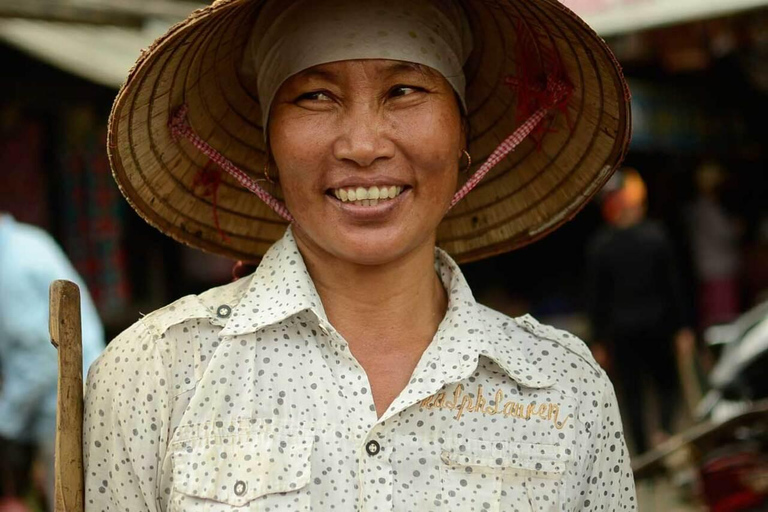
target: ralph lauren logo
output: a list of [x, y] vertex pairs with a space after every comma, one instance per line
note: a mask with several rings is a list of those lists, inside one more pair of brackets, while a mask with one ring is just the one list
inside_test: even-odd
[[450, 399], [445, 392], [440, 392], [421, 401], [420, 406], [429, 410], [434, 409], [445, 409], [456, 411], [454, 418], [458, 420], [466, 413], [479, 413], [490, 416], [497, 415], [502, 415], [506, 418], [513, 418], [527, 420], [538, 418], [545, 421], [550, 421], [555, 428], [559, 430], [563, 429], [570, 418], [570, 414], [560, 420], [560, 404], [551, 402], [539, 403], [534, 402], [526, 403], [509, 400], [505, 401], [505, 393], [501, 390], [497, 390], [493, 399], [493, 406], [487, 403], [482, 385], [479, 385], [474, 398], [468, 394], [464, 393], [464, 388], [463, 384], [457, 384]]

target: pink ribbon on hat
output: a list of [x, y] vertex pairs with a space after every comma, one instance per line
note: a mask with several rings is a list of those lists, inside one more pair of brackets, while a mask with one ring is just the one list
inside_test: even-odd
[[[295, 221], [284, 203], [267, 192], [252, 178], [202, 139], [192, 130], [187, 121], [186, 116], [188, 109], [187, 105], [182, 105], [173, 116], [170, 123], [170, 129], [176, 142], [182, 136], [188, 140], [201, 152], [234, 178], [243, 186], [255, 194], [274, 211], [289, 223]], [[453, 207], [475, 188], [490, 171], [508, 155], [539, 126], [551, 109], [564, 101], [569, 96], [572, 89], [566, 82], [558, 82], [551, 85], [553, 89], [553, 104], [543, 106], [531, 116], [507, 138], [501, 142], [481, 166], [452, 198], [449, 209]]]
[[509, 154], [538, 127], [552, 109], [563, 102], [570, 96], [572, 89], [567, 82], [561, 81], [556, 82], [547, 80], [550, 82], [547, 87], [551, 92], [552, 103], [541, 107], [518, 127], [511, 135], [501, 142], [481, 166], [470, 178], [453, 197], [449, 210], [453, 207], [475, 188], [488, 173]]
[[[530, 108], [531, 103], [540, 106], [511, 135], [501, 142], [481, 166], [455, 194], [452, 199], [449, 210], [465, 197], [475, 188], [490, 171], [519, 146], [530, 134], [538, 129], [542, 122], [554, 108], [566, 112], [567, 103], [573, 92], [573, 85], [566, 79], [562, 64], [557, 56], [550, 55], [546, 60], [550, 70], [539, 86], [528, 74], [521, 79], [508, 77], [505, 83], [519, 92], [518, 104], [523, 104]], [[295, 221], [284, 203], [271, 195], [244, 171], [239, 168], [196, 134], [189, 125], [186, 117], [188, 110], [187, 105], [182, 105], [171, 118], [169, 125], [174, 140], [178, 142], [180, 137], [186, 138], [200, 151], [243, 186], [255, 194], [282, 218], [289, 222]], [[529, 67], [530, 61], [524, 47], [519, 59], [525, 67]]]
[[274, 197], [265, 190], [251, 177], [211, 146], [194, 132], [187, 121], [188, 106], [186, 104], [181, 106], [171, 118], [169, 125], [173, 138], [177, 143], [181, 136], [185, 137], [202, 153], [223, 170], [229, 174], [244, 187], [251, 191], [280, 216], [288, 222], [294, 222], [293, 218], [283, 202]]

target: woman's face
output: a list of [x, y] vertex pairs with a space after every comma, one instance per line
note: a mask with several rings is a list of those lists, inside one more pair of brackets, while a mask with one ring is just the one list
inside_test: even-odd
[[269, 122], [269, 141], [287, 206], [296, 221], [294, 232], [299, 243], [324, 256], [358, 264], [376, 265], [389, 263], [435, 243], [436, 228], [446, 212], [456, 188], [458, 167], [462, 152], [464, 136], [458, 103], [451, 85], [437, 72], [398, 61], [380, 60], [356, 60], [319, 65], [291, 77], [281, 86], [274, 99]]

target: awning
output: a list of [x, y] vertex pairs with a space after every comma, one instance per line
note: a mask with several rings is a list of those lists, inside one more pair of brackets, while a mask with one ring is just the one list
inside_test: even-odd
[[667, 25], [723, 16], [751, 9], [768, 6], [768, 0], [561, 0], [562, 3], [584, 18], [601, 36], [605, 37]]
[[[150, 17], [141, 17], [137, 8], [130, 15], [145, 20], [138, 27], [91, 24], [16, 18], [0, 18], [0, 39], [50, 64], [105, 86], [118, 88], [123, 82], [142, 49], [147, 47], [175, 21], [166, 17], [162, 20]], [[603, 37], [665, 25], [725, 15], [768, 5], [768, 0], [561, 0], [582, 17]], [[182, 2], [140, 2], [135, 4], [146, 11], [148, 5], [164, 12], [190, 11], [201, 5]], [[129, 2], [124, 4], [120, 15], [126, 15], [127, 6], [135, 5]]]
[[127, 77], [129, 71], [137, 59], [141, 50], [149, 46], [156, 37], [162, 35], [169, 26], [167, 22], [149, 22], [139, 29], [97, 25], [18, 19], [0, 20], [0, 39], [45, 62], [96, 83], [110, 87], [119, 88]]
[[5, 42], [43, 61], [81, 77], [106, 86], [116, 88], [120, 87], [143, 49], [147, 47], [173, 24], [182, 20], [193, 11], [206, 5], [206, 0], [42, 0], [0, 0], [0, 40]]

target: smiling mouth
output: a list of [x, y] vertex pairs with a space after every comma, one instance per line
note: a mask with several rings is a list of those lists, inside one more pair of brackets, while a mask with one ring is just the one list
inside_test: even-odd
[[336, 198], [343, 203], [350, 203], [359, 206], [376, 206], [380, 203], [394, 199], [400, 195], [407, 187], [391, 185], [389, 186], [375, 186], [367, 188], [361, 187], [349, 187], [333, 189], [329, 190], [329, 194]]

